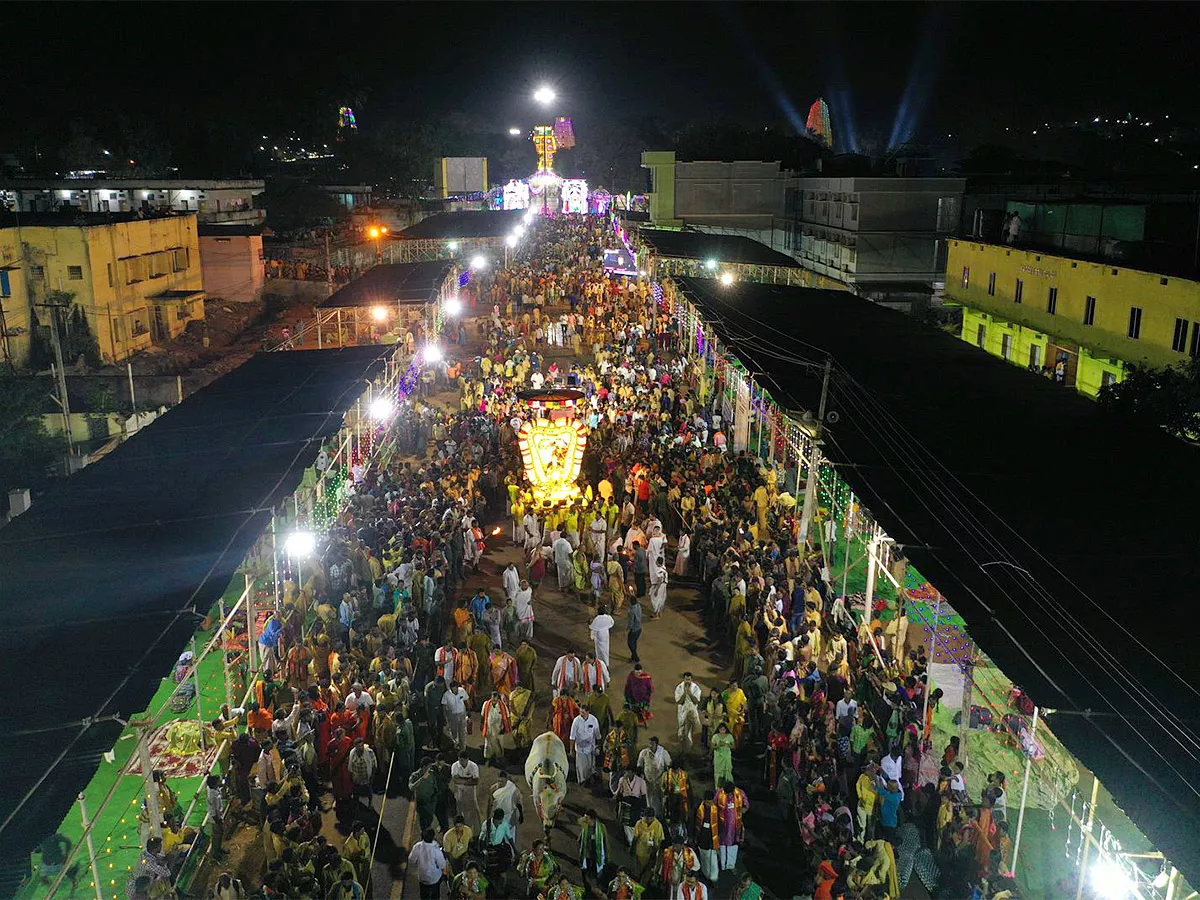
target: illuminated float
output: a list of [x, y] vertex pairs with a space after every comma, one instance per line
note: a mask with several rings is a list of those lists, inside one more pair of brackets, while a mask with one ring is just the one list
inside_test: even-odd
[[585, 395], [577, 390], [528, 390], [517, 393], [518, 398], [528, 406], [531, 415], [518, 432], [518, 444], [525, 473], [531, 485], [536, 504], [543, 507], [568, 505], [579, 496], [578, 479], [586, 446], [588, 429], [584, 422], [576, 418], [577, 404]]

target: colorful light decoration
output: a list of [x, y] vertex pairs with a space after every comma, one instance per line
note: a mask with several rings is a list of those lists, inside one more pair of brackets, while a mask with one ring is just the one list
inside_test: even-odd
[[833, 138], [829, 108], [823, 98], [818, 98], [810, 108], [806, 124], [807, 130], [827, 147], [833, 148]]
[[586, 180], [578, 179], [565, 179], [562, 184], [561, 192], [562, 200], [562, 211], [566, 214], [586, 214], [588, 207], [588, 186]]
[[534, 127], [531, 138], [538, 152], [538, 173], [548, 173], [552, 171], [554, 156], [559, 147], [553, 126], [545, 125], [539, 125]]
[[518, 444], [525, 473], [531, 485], [535, 499], [541, 506], [559, 506], [569, 504], [579, 495], [578, 480], [587, 441], [588, 427], [575, 415], [578, 402], [584, 395], [580, 391], [565, 390], [561, 391], [522, 391], [517, 396], [527, 404], [532, 415], [522, 426], [518, 434]]
[[527, 209], [529, 205], [530, 193], [528, 184], [514, 179], [507, 183], [503, 189], [503, 210]]
[[345, 133], [350, 132], [357, 131], [357, 127], [355, 115], [353, 109], [347, 106], [339, 107], [338, 122], [338, 130], [337, 139], [340, 143], [345, 140]]

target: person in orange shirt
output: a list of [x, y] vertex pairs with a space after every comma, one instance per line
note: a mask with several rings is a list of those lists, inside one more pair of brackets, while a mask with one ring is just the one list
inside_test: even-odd
[[268, 711], [260, 707], [258, 703], [250, 703], [247, 714], [247, 727], [254, 736], [259, 738], [270, 735], [274, 716]]

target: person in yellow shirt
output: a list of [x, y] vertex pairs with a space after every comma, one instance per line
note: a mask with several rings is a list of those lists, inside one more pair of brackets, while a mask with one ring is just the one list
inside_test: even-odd
[[442, 844], [444, 852], [453, 873], [457, 874], [463, 870], [467, 861], [469, 846], [474, 836], [473, 829], [465, 824], [465, 819], [461, 814], [455, 817], [453, 827], [444, 832]]
[[869, 763], [863, 770], [856, 782], [856, 793], [858, 798], [856, 832], [859, 841], [867, 841], [869, 831], [873, 832], [872, 818], [878, 799], [878, 794], [875, 786], [876, 776], [876, 767], [874, 763]]

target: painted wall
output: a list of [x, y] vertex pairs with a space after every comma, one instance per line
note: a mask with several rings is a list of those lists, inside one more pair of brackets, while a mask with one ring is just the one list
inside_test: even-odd
[[259, 296], [265, 282], [265, 268], [261, 235], [240, 235], [218, 236], [205, 234], [199, 237], [199, 243], [204, 287], [208, 296], [236, 302], [252, 302]]
[[[22, 304], [28, 317], [29, 304], [45, 302], [51, 292], [61, 290], [74, 293], [74, 303], [83, 307], [99, 343], [102, 358], [117, 362], [154, 343], [156, 330], [164, 341], [181, 335], [191, 320], [204, 318], [203, 281], [195, 215], [136, 220], [92, 226], [38, 226], [3, 229], [1, 243], [22, 242], [25, 250], [17, 264], [23, 269], [25, 286], [23, 304], [12, 299], [13, 315]], [[162, 297], [164, 292], [187, 292], [187, 296]]]
[[652, 223], [670, 226], [681, 224], [676, 216], [675, 153], [671, 151], [647, 151], [642, 153], [641, 160], [642, 167], [651, 169], [650, 213]]
[[[950, 241], [946, 283], [947, 299], [1001, 316], [1081, 345], [1093, 356], [1164, 367], [1186, 360], [1195, 339], [1200, 341], [1200, 283], [1176, 277], [1029, 251], [1002, 245], [983, 244], [956, 239]], [[1142, 310], [1139, 337], [1129, 337], [1130, 311], [1133, 306]], [[1183, 321], [1187, 336], [1181, 350], [1173, 349], [1177, 318]], [[1095, 298], [1094, 323], [1084, 324], [1088, 297]], [[1049, 311], [1050, 288], [1057, 288], [1055, 313]], [[994, 292], [988, 292], [993, 272], [995, 276]], [[1018, 280], [1020, 284], [1021, 303], [1016, 302]]]

